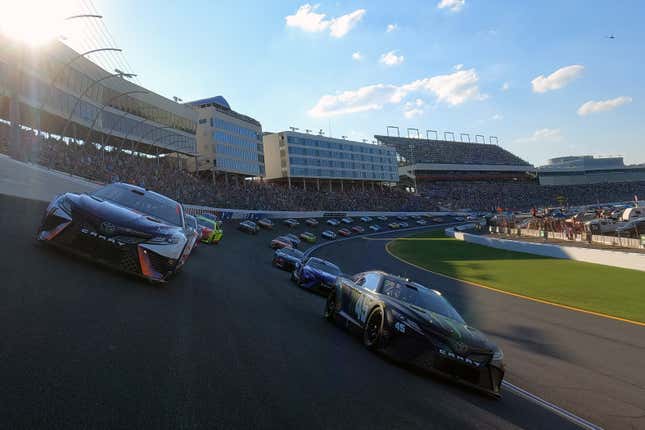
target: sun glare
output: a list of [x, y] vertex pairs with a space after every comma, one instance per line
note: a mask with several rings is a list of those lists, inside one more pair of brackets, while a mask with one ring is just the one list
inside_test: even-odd
[[65, 18], [79, 12], [74, 10], [73, 0], [1, 0], [0, 5], [0, 32], [31, 45], [42, 45], [60, 36]]

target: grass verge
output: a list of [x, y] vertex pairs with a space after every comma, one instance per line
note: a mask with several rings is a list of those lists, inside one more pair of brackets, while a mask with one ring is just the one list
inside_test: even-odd
[[391, 253], [409, 262], [435, 272], [498, 289], [560, 304], [640, 322], [645, 324], [645, 272], [569, 260], [557, 259], [517, 252], [502, 250], [456, 240], [445, 236], [442, 231], [433, 231], [393, 241], [387, 246]]

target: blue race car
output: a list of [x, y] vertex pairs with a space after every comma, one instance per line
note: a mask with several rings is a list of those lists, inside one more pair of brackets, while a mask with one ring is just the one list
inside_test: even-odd
[[296, 264], [296, 268], [292, 274], [292, 279], [300, 287], [309, 289], [316, 288], [323, 288], [330, 291], [336, 284], [337, 277], [341, 275], [341, 271], [339, 267], [328, 261], [316, 257], [312, 257], [302, 262]]

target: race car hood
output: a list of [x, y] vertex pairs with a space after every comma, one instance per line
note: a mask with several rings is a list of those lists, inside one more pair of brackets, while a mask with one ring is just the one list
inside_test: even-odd
[[92, 224], [97, 230], [101, 229], [102, 222], [108, 222], [113, 225], [114, 229], [113, 234], [127, 234], [145, 237], [162, 236], [168, 236], [182, 231], [180, 227], [170, 225], [161, 220], [126, 207], [107, 201], [98, 199], [86, 194], [74, 194], [68, 193], [66, 197], [70, 203], [72, 208], [72, 214], [74, 218], [80, 217]]
[[454, 348], [456, 344], [465, 344], [471, 350], [493, 352], [496, 346], [481, 332], [475, 328], [461, 322], [434, 312], [401, 302], [396, 302], [392, 301], [391, 305], [399, 311], [413, 320], [418, 324], [423, 331], [432, 336], [437, 336], [445, 340], [448, 345]]

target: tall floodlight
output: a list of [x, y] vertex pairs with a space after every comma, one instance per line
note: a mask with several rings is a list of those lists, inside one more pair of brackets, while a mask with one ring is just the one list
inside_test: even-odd
[[399, 137], [400, 137], [400, 134], [399, 127], [393, 126], [387, 126], [386, 129], [386, 133], [389, 138], [390, 134], [390, 132], [389, 134], [390, 129], [396, 130], [396, 136]]
[[447, 141], [448, 141], [448, 135], [452, 136], [450, 141], [455, 141], [455, 136], [453, 132], [444, 132], [444, 140]]
[[411, 168], [410, 173], [411, 171], [414, 186], [414, 190], [415, 194], [417, 193], [417, 189], [416, 168], [416, 164], [415, 149], [416, 144], [411, 142], [410, 142], [408, 146], [410, 157], [410, 166]]
[[110, 74], [92, 82], [91, 84], [87, 86], [83, 92], [76, 100], [67, 118], [65, 125], [61, 134], [61, 136], [65, 136], [69, 125], [71, 123], [72, 117], [75, 112], [77, 108], [81, 103], [83, 98], [88, 94], [90, 90], [100, 83], [109, 79], [117, 77], [122, 78], [126, 77], [131, 78], [136, 76], [135, 74], [127, 73], [121, 71], [116, 69], [114, 74]]
[[[499, 145], [499, 142], [497, 136], [489, 136], [489, 143], [492, 144]], [[494, 140], [494, 144], [493, 142]]]
[[416, 128], [407, 128], [407, 137], [409, 138], [413, 138], [413, 135], [411, 135], [411, 132], [416, 132], [416, 138], [419, 139], [420, 137], [419, 130]]
[[[485, 144], [485, 136], [480, 134], [476, 135], [475, 136], [475, 143], [478, 143]], [[480, 140], [481, 138], [481, 142]]]
[[85, 143], [90, 143], [91, 141], [92, 133], [94, 132], [94, 128], [101, 114], [102, 114], [106, 107], [111, 106], [117, 99], [135, 94], [140, 94], [144, 92], [140, 90], [134, 90], [118, 94], [107, 101], [95, 114], [92, 121], [85, 139], [84, 140]]
[[[461, 142], [470, 143], [470, 135], [467, 133], [460, 133], [460, 140]], [[466, 140], [464, 140], [464, 135], [466, 138]]]
[[[427, 140], [431, 140], [438, 140], [438, 134], [437, 130], [433, 130], [427, 129], [426, 132], [426, 136]], [[431, 132], [434, 136], [434, 138], [432, 139], [431, 138], [430, 136]]]
[[[113, 127], [109, 130], [114, 132], [114, 127], [118, 127], [125, 119], [129, 112], [125, 111], [119, 116], [119, 120], [115, 121]], [[150, 94], [148, 91], [142, 90], [135, 93], [138, 94], [145, 95]], [[108, 134], [108, 137], [106, 141], [102, 146], [108, 146], [109, 141], [112, 134]], [[132, 130], [131, 127], [125, 135], [124, 142], [126, 141], [129, 134]], [[137, 122], [135, 125], [139, 125], [140, 123], [148, 121], [147, 118]]]

